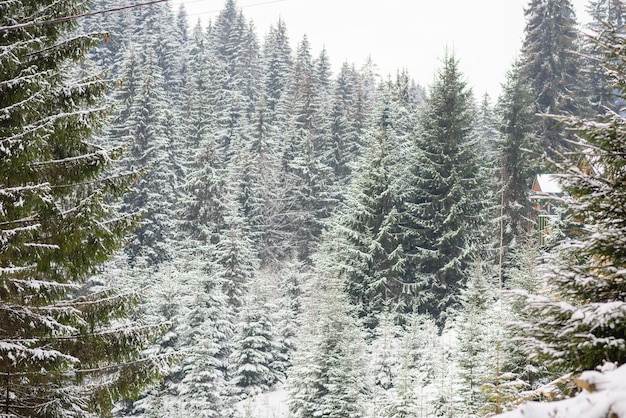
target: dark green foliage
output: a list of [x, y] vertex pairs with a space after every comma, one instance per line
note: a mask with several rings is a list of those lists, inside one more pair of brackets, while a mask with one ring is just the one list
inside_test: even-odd
[[265, 42], [263, 54], [263, 62], [265, 77], [265, 93], [270, 120], [274, 120], [275, 116], [276, 107], [286, 87], [287, 77], [291, 70], [292, 65], [291, 50], [286, 27], [284, 21], [279, 20], [276, 27], [270, 27]]
[[369, 144], [359, 169], [351, 184], [343, 208], [336, 214], [335, 224], [331, 229], [332, 240], [336, 240], [336, 248], [330, 251], [335, 254], [337, 271], [346, 281], [346, 289], [352, 301], [359, 309], [359, 315], [365, 318], [366, 324], [372, 328], [377, 324], [377, 317], [387, 305], [402, 311], [410, 305], [408, 288], [403, 284], [406, 258], [404, 254], [401, 241], [399, 208], [401, 203], [401, 179], [396, 176], [397, 155], [394, 151], [396, 143], [393, 127], [385, 125], [382, 114], [379, 124], [369, 137]]
[[326, 162], [327, 141], [325, 128], [329, 122], [325, 112], [323, 91], [319, 83], [311, 53], [309, 42], [305, 36], [298, 46], [294, 68], [279, 108], [285, 114], [285, 119], [280, 126], [281, 150], [281, 186], [284, 190], [288, 208], [282, 215], [283, 228], [287, 227], [286, 235], [289, 235], [302, 260], [309, 260], [319, 240], [322, 229], [323, 219], [327, 218], [333, 205], [330, 194], [331, 169]]
[[[113, 400], [134, 395], [166, 365], [166, 360], [153, 358], [137, 359], [138, 353], [159, 332], [161, 328], [129, 323], [126, 318], [137, 302], [137, 293], [124, 294], [105, 289], [94, 293], [85, 288], [86, 280], [122, 245], [124, 237], [136, 223], [136, 215], [119, 213], [115, 204], [136, 175], [110, 175], [110, 163], [122, 155], [119, 149], [104, 149], [94, 144], [90, 137], [105, 122], [107, 110], [101, 98], [107, 86], [99, 75], [78, 79], [73, 76], [76, 63], [99, 39], [91, 36], [71, 36], [76, 22], [70, 22], [43, 24], [0, 32], [0, 161], [0, 382], [0, 415], [27, 417], [63, 417], [107, 414]], [[69, 0], [57, 2], [23, 2], [5, 1], [0, 3], [0, 27], [37, 20], [42, 21], [86, 11], [84, 4]]]
[[520, 75], [519, 65], [515, 65], [508, 75], [507, 81], [503, 86], [503, 92], [497, 104], [500, 136], [496, 142], [497, 161], [496, 200], [500, 201], [501, 206], [499, 215], [502, 229], [502, 245], [506, 251], [504, 255], [508, 263], [509, 248], [520, 243], [529, 232], [532, 220], [532, 206], [529, 198], [530, 186], [533, 176], [538, 170], [536, 166], [535, 159], [530, 150], [537, 149], [537, 140], [533, 131], [534, 116], [533, 99], [530, 88]]
[[275, 339], [275, 325], [270, 317], [270, 313], [273, 307], [266, 298], [258, 280], [250, 288], [250, 293], [244, 298], [244, 304], [239, 314], [239, 321], [236, 325], [238, 333], [235, 337], [235, 341], [231, 358], [231, 370], [233, 383], [235, 391], [244, 397], [251, 396], [267, 390], [277, 382], [279, 373], [273, 367], [278, 351], [278, 345]]
[[134, 141], [130, 148], [127, 165], [143, 168], [144, 173], [133, 187], [133, 193], [126, 196], [126, 207], [130, 210], [142, 210], [146, 211], [142, 224], [136, 231], [135, 238], [127, 249], [132, 258], [145, 257], [151, 264], [158, 264], [172, 256], [168, 243], [172, 236], [171, 222], [173, 215], [174, 194], [176, 179], [172, 167], [173, 159], [171, 155], [171, 137], [167, 130], [169, 102], [166, 97], [164, 87], [164, 80], [157, 62], [156, 52], [149, 47], [141, 61], [143, 69], [142, 81], [130, 111], [129, 122], [132, 126], [130, 133]]
[[[574, 151], [565, 154], [553, 164], [561, 174], [562, 185], [566, 193], [564, 201], [566, 226], [565, 235], [544, 267], [544, 276], [547, 288], [542, 296], [526, 296], [529, 319], [523, 329], [526, 333], [526, 349], [557, 373], [594, 369], [605, 362], [626, 363], [626, 314], [625, 295], [626, 247], [624, 239], [626, 232], [626, 189], [626, 163], [625, 154], [626, 122], [620, 114], [608, 111], [592, 119], [560, 117], [556, 120], [575, 132], [579, 138]], [[623, 60], [624, 38], [617, 30], [610, 30], [591, 40], [602, 50], [605, 57], [603, 64], [604, 73], [610, 81], [610, 86], [623, 99], [626, 94], [626, 67]]]
[[290, 370], [288, 383], [290, 396], [289, 401], [290, 412], [293, 417], [308, 418], [323, 416], [331, 418], [353, 418], [362, 417], [364, 413], [364, 401], [368, 398], [365, 379], [363, 334], [342, 289], [341, 281], [334, 277], [325, 275], [313, 279], [306, 310], [305, 325], [301, 330], [299, 348], [294, 357], [294, 364]]
[[[610, 86], [610, 78], [602, 71], [602, 66], [597, 64], [603, 59], [603, 48], [596, 44], [588, 42], [584, 44], [585, 72], [590, 88], [590, 101], [595, 112], [604, 113], [607, 108], [617, 112], [620, 106], [623, 102]], [[624, 24], [626, 21], [626, 6], [621, 0], [591, 0], [588, 5], [588, 11], [594, 18], [588, 25], [588, 29], [597, 33], [601, 33], [606, 29], [619, 31], [620, 33], [624, 33]]]
[[404, 251], [412, 260], [409, 265], [409, 275], [414, 275], [416, 282], [417, 306], [420, 311], [439, 316], [449, 307], [458, 304], [458, 292], [467, 279], [467, 272], [471, 261], [480, 251], [477, 246], [483, 233], [486, 183], [479, 165], [479, 144], [474, 132], [475, 114], [471, 91], [467, 87], [459, 71], [457, 61], [452, 57], [447, 57], [439, 73], [421, 116], [412, 169], [413, 173], [413, 190], [406, 202], [407, 239]]
[[[535, 113], [561, 114], [580, 114], [583, 88], [580, 75], [581, 61], [577, 54], [578, 46], [578, 37], [576, 29], [576, 17], [570, 0], [531, 0], [525, 12], [527, 21], [521, 59], [520, 73], [521, 79], [529, 85], [534, 99]], [[546, 118], [536, 119], [536, 131], [541, 140], [541, 148], [534, 151], [542, 153], [555, 148], [566, 147], [561, 130], [555, 120]]]

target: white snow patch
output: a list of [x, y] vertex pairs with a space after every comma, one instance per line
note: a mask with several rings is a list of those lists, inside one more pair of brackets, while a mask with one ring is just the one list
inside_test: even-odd
[[537, 182], [540, 190], [539, 191], [543, 193], [558, 194], [562, 193], [562, 189], [558, 181], [558, 177], [552, 174], [539, 174], [536, 178], [536, 182]]
[[288, 418], [287, 393], [283, 386], [279, 384], [275, 389], [269, 392], [262, 393], [239, 402], [236, 406], [238, 417], [245, 418]]
[[515, 410], [498, 416], [502, 418], [602, 418], [610, 417], [626, 418], [626, 364], [616, 369], [604, 372], [592, 371], [583, 372], [577, 381], [580, 387], [584, 388], [577, 396], [562, 401], [541, 403], [537, 402], [527, 402]]

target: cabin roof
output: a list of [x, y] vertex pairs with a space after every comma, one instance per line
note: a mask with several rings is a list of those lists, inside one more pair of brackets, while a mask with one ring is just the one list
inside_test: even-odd
[[535, 178], [533, 186], [533, 190], [537, 192], [554, 194], [558, 194], [562, 193], [562, 189], [559, 183], [556, 175], [552, 174], [538, 174]]

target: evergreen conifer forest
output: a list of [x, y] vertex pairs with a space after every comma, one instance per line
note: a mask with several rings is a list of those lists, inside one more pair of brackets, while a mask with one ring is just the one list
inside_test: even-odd
[[[94, 0], [90, 5], [74, 0], [0, 0], [0, 417], [116, 417], [328, 418], [509, 417], [589, 417], [586, 407], [603, 416], [626, 418], [624, 374], [626, 359], [626, 25], [626, 5], [620, 0], [589, 0], [594, 20], [583, 28], [577, 22], [570, 0], [528, 0], [522, 50], [508, 73], [499, 98], [475, 97], [458, 58], [447, 52], [430, 86], [418, 85], [405, 70], [380, 76], [373, 61], [333, 68], [326, 50], [313, 51], [306, 37], [294, 40], [282, 19], [261, 35], [234, 0], [225, 0], [222, 10], [207, 24], [191, 25], [183, 5], [177, 11], [166, 1], [130, 8], [121, 0]], [[557, 192], [540, 188], [547, 180]]]

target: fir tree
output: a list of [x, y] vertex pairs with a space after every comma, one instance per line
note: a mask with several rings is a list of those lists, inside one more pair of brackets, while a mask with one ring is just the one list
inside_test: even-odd
[[[535, 106], [534, 113], [563, 114], [561, 113], [581, 114], [582, 85], [579, 71], [582, 66], [576, 52], [578, 48], [578, 36], [576, 30], [576, 17], [570, 0], [531, 0], [525, 12], [527, 21], [525, 31], [525, 37], [522, 48], [520, 75], [529, 85], [534, 98], [533, 102]], [[541, 154], [551, 149], [568, 146], [562, 139], [562, 133], [553, 119], [542, 118], [536, 121], [536, 134], [541, 140], [541, 149], [534, 150]]]
[[331, 277], [324, 277], [313, 282], [305, 321], [307, 328], [302, 330], [299, 347], [294, 359], [294, 364], [290, 370], [288, 378], [289, 392], [289, 408], [292, 416], [300, 418], [311, 418], [321, 416], [336, 418], [360, 417], [364, 415], [363, 402], [366, 391], [364, 379], [364, 358], [363, 335], [342, 290], [341, 281]]
[[244, 219], [240, 212], [238, 203], [231, 194], [227, 196], [227, 211], [225, 215], [225, 228], [219, 236], [218, 242], [215, 247], [214, 258], [216, 265], [216, 273], [222, 284], [223, 291], [227, 295], [229, 303], [234, 309], [243, 306], [243, 298], [250, 282], [259, 266], [257, 255], [254, 246]]
[[[626, 162], [623, 151], [626, 126], [623, 116], [608, 110], [606, 114], [590, 119], [571, 117], [556, 117], [557, 121], [575, 132], [579, 140], [573, 150], [554, 163], [559, 172], [562, 186], [566, 194], [563, 200], [566, 224], [565, 236], [543, 266], [543, 277], [547, 286], [544, 296], [528, 296], [526, 300], [529, 320], [523, 328], [526, 332], [526, 348], [558, 374], [588, 369], [592, 370], [606, 362], [621, 364], [626, 361], [624, 278], [626, 249], [624, 245], [624, 209], [626, 205], [623, 185]], [[591, 40], [601, 47], [606, 58], [603, 62], [604, 71], [611, 81], [610, 87], [622, 97], [626, 94], [626, 68], [623, 64], [624, 37], [615, 28]]]
[[359, 174], [355, 177], [343, 207], [337, 214], [331, 234], [337, 242], [329, 244], [337, 248], [332, 250], [337, 260], [335, 268], [346, 281], [347, 291], [352, 301], [359, 309], [359, 314], [371, 328], [375, 327], [377, 322], [376, 316], [387, 306], [402, 312], [410, 302], [409, 290], [405, 284], [405, 265], [406, 259], [400, 238], [400, 220], [399, 209], [401, 202], [401, 180], [396, 175], [395, 132], [386, 118], [391, 117], [383, 112], [378, 125], [370, 137], [369, 147], [361, 165]]
[[461, 380], [461, 395], [469, 413], [476, 414], [485, 401], [481, 388], [489, 366], [494, 360], [494, 347], [489, 344], [488, 338], [490, 328], [495, 328], [497, 324], [489, 323], [487, 315], [489, 309], [495, 302], [495, 298], [493, 286], [489, 281], [482, 266], [479, 264], [473, 267], [474, 271], [460, 295], [461, 309], [455, 317], [455, 327], [458, 331], [458, 348], [457, 359]]
[[120, 66], [120, 80], [118, 86], [113, 92], [113, 98], [117, 105], [116, 112], [107, 133], [107, 138], [112, 144], [128, 146], [134, 141], [131, 122], [136, 101], [142, 84], [143, 74], [140, 58], [133, 47], [129, 47], [125, 52], [125, 55]]
[[273, 368], [278, 348], [275, 339], [275, 331], [271, 316], [274, 307], [267, 299], [266, 292], [262, 289], [260, 280], [256, 280], [249, 286], [249, 290], [244, 298], [244, 303], [239, 315], [238, 332], [231, 357], [231, 371], [233, 384], [237, 393], [245, 397], [255, 395], [271, 388], [279, 379], [279, 373]]
[[[602, 113], [608, 108], [618, 112], [620, 105], [624, 105], [619, 98], [619, 94], [616, 95], [609, 86], [610, 80], [602, 70], [602, 66], [597, 63], [603, 59], [602, 53], [603, 49], [594, 43], [590, 42], [585, 42], [583, 46], [585, 61], [585, 74], [589, 82], [591, 101], [594, 111]], [[626, 21], [626, 6], [621, 0], [593, 0], [588, 2], [587, 10], [594, 18], [588, 23], [587, 28], [593, 32], [600, 33], [608, 27], [612, 30], [617, 30], [624, 34], [624, 25]]]
[[233, 167], [234, 170], [241, 170], [243, 177], [240, 182], [240, 199], [243, 212], [251, 229], [250, 234], [257, 246], [260, 260], [264, 263], [270, 263], [279, 259], [283, 256], [281, 245], [281, 237], [278, 232], [279, 226], [275, 224], [277, 216], [281, 210], [279, 198], [278, 183], [279, 162], [276, 145], [271, 134], [271, 125], [269, 119], [269, 111], [264, 100], [262, 98], [257, 104], [249, 135], [249, 143], [244, 146], [238, 167]]
[[372, 396], [369, 408], [371, 415], [375, 417], [387, 417], [394, 416], [390, 413], [395, 404], [399, 403], [397, 398], [396, 379], [402, 366], [400, 354], [400, 349], [402, 329], [398, 325], [394, 324], [395, 313], [384, 312], [379, 315], [379, 323], [375, 331], [377, 335], [372, 342], [370, 352], [370, 363], [368, 374], [373, 379], [371, 392]]
[[329, 165], [333, 171], [333, 177], [334, 195], [341, 200], [352, 171], [352, 166], [358, 158], [360, 149], [359, 135], [356, 124], [356, 104], [359, 85], [358, 75], [354, 67], [344, 63], [336, 79], [331, 111], [330, 116], [329, 161]]
[[318, 243], [322, 228], [322, 220], [328, 216], [332, 206], [329, 191], [329, 179], [332, 170], [321, 157], [324, 151], [325, 142], [323, 121], [324, 117], [319, 87], [317, 83], [314, 64], [311, 55], [309, 42], [305, 36], [299, 45], [292, 75], [284, 99], [280, 104], [280, 108], [287, 116], [283, 122], [281, 166], [282, 164], [282, 186], [285, 190], [288, 208], [284, 215], [283, 224], [289, 227], [289, 231], [302, 259], [309, 259]]
[[181, 280], [185, 293], [181, 303], [185, 308], [185, 317], [180, 326], [182, 345], [189, 353], [181, 363], [180, 382], [176, 387], [177, 395], [182, 401], [187, 412], [200, 417], [223, 417], [229, 415], [231, 403], [228, 398], [230, 394], [230, 385], [227, 379], [227, 372], [234, 334], [234, 319], [226, 297], [222, 291], [220, 281], [212, 271], [210, 264], [202, 259], [202, 250], [195, 250], [186, 257], [191, 261], [186, 268], [189, 273]]
[[421, 117], [413, 164], [413, 192], [406, 201], [407, 238], [405, 251], [412, 259], [407, 275], [415, 275], [417, 282], [417, 306], [420, 312], [427, 312], [437, 316], [442, 315], [448, 307], [458, 304], [459, 291], [467, 280], [467, 271], [472, 259], [478, 251], [476, 247], [483, 233], [486, 184], [479, 163], [479, 145], [475, 131], [475, 112], [471, 91], [467, 87], [458, 68], [458, 62], [452, 57], [447, 57], [434, 85]]
[[72, 80], [75, 65], [97, 41], [96, 36], [75, 35], [76, 21], [70, 20], [12, 28], [17, 23], [42, 22], [87, 11], [84, 4], [69, 0], [51, 4], [40, 2], [1, 2], [0, 8], [0, 106], [3, 116], [0, 120], [0, 218], [0, 330], [1, 414], [14, 417], [55, 417], [108, 415], [113, 400], [135, 395], [166, 363], [153, 357], [138, 359], [138, 354], [161, 329], [132, 322], [127, 317], [137, 303], [137, 293], [123, 293], [107, 288], [96, 291], [85, 286], [88, 280], [123, 242], [136, 220], [136, 215], [120, 213], [118, 203], [134, 175], [111, 175], [111, 161], [121, 158], [121, 150], [100, 148], [89, 138], [105, 122], [107, 109], [102, 98], [107, 86], [99, 74]]
[[519, 63], [507, 74], [507, 80], [503, 87], [503, 92], [497, 104], [497, 111], [499, 119], [498, 127], [501, 134], [496, 142], [497, 168], [497, 177], [496, 182], [498, 186], [495, 200], [500, 202], [500, 213], [499, 220], [501, 224], [502, 254], [505, 264], [511, 261], [509, 250], [525, 241], [525, 237], [530, 231], [532, 207], [529, 197], [531, 180], [534, 174], [538, 171], [530, 150], [537, 148], [536, 139], [532, 130], [533, 122], [532, 94], [529, 87], [520, 75]]
[[271, 26], [266, 37], [263, 50], [263, 62], [265, 78], [265, 93], [270, 121], [274, 121], [276, 108], [285, 90], [288, 76], [291, 71], [292, 64], [291, 49], [289, 45], [289, 40], [286, 27], [284, 22], [281, 18], [275, 26]]
[[173, 229], [171, 225], [173, 217], [174, 192], [176, 184], [176, 177], [172, 165], [173, 161], [170, 144], [171, 138], [167, 135], [166, 124], [169, 104], [164, 90], [163, 79], [157, 63], [157, 57], [154, 50], [150, 49], [145, 52], [143, 79], [137, 96], [133, 103], [129, 120], [131, 134], [134, 139], [126, 163], [132, 167], [144, 169], [145, 173], [133, 187], [133, 194], [126, 196], [126, 205], [129, 210], [142, 210], [147, 212], [141, 227], [135, 232], [135, 239], [126, 250], [134, 257], [146, 257], [152, 264], [157, 264], [172, 257], [170, 245]]

